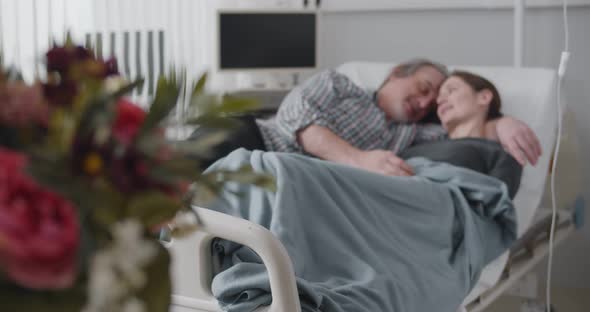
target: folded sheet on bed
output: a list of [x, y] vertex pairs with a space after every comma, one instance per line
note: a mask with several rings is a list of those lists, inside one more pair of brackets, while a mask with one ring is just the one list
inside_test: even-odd
[[[497, 179], [443, 163], [435, 163], [423, 158], [413, 158], [408, 161], [417, 174], [413, 177], [387, 177], [299, 155], [238, 150], [213, 165], [217, 168], [236, 168], [249, 163], [256, 171], [269, 173], [276, 177], [278, 189], [276, 193], [256, 187], [234, 183], [228, 184], [219, 200], [211, 204], [209, 208], [246, 219], [266, 227], [282, 242], [292, 260], [303, 311], [336, 311], [374, 312], [381, 311], [456, 311], [463, 299], [476, 282], [483, 267], [507, 249], [516, 237], [516, 222], [515, 213], [505, 185]], [[228, 241], [216, 240], [213, 247], [214, 261], [218, 271], [213, 280], [212, 291], [225, 311], [251, 311], [260, 306], [270, 304], [272, 299], [266, 270], [260, 259], [251, 249]]]

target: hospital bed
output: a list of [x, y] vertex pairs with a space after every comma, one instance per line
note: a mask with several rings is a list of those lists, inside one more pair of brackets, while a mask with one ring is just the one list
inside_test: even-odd
[[[550, 161], [556, 134], [556, 75], [555, 70], [540, 68], [452, 66], [451, 69], [461, 69], [478, 73], [489, 79], [497, 86], [503, 101], [502, 111], [527, 123], [537, 134], [544, 152], [536, 166], [525, 166], [520, 187], [514, 200], [518, 223], [518, 239], [512, 248], [487, 266], [482, 273], [479, 281], [463, 302], [462, 310], [472, 312], [481, 311], [511, 287], [547, 255], [548, 230], [550, 223], [550, 209], [543, 209], [540, 205], [550, 168]], [[211, 293], [210, 284], [212, 279], [211, 242], [216, 236], [248, 246], [258, 253], [268, 270], [273, 300], [270, 306], [259, 309], [259, 311], [270, 311], [293, 312], [300, 311], [300, 307], [292, 265], [288, 254], [280, 242], [269, 231], [251, 222], [195, 206], [202, 223], [200, 229], [187, 238], [172, 241], [167, 244], [173, 259], [172, 273], [174, 286], [172, 312], [221, 311]], [[366, 89], [377, 89], [394, 64], [382, 63], [356, 62], [341, 65], [338, 70]], [[558, 213], [555, 243], [561, 242], [573, 232], [572, 214], [567, 209]]]

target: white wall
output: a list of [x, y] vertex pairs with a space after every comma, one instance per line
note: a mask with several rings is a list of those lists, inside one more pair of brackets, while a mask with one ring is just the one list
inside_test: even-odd
[[[452, 10], [414, 10], [404, 11], [324, 13], [322, 24], [322, 37], [320, 63], [321, 67], [332, 67], [351, 60], [387, 61], [399, 61], [418, 56], [428, 57], [447, 64], [512, 66], [512, 10], [457, 9]], [[577, 132], [579, 136], [586, 203], [590, 203], [590, 164], [585, 160], [590, 159], [590, 41], [587, 33], [590, 28], [590, 7], [578, 7], [569, 10], [571, 59], [569, 64], [565, 87], [569, 107], [575, 113]], [[530, 9], [527, 13], [526, 27], [525, 66], [556, 67], [563, 47], [563, 33], [561, 11], [556, 8], [543, 9]], [[577, 233], [574, 238], [558, 249], [555, 263], [556, 269], [554, 280], [558, 286], [567, 287], [590, 288], [590, 212], [586, 212], [586, 227]]]

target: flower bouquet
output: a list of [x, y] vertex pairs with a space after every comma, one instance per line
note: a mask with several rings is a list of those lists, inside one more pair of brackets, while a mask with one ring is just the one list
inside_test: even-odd
[[[190, 207], [195, 201], [202, 203], [214, 198], [224, 181], [232, 180], [272, 187], [273, 179], [253, 173], [250, 168], [243, 168], [235, 172], [221, 171], [203, 173], [198, 161], [209, 154], [212, 147], [224, 140], [234, 122], [227, 117], [242, 113], [255, 107], [254, 101], [242, 99], [224, 99], [204, 93], [205, 75], [190, 88], [174, 73], [159, 79], [156, 93], [147, 113], [124, 96], [140, 85], [142, 81], [126, 82], [117, 75], [116, 60], [97, 60], [89, 50], [69, 43], [53, 48], [46, 55], [47, 77], [30, 85], [18, 79], [14, 72], [4, 70], [0, 71], [0, 311], [168, 311], [170, 303], [169, 253], [158, 241], [158, 232], [165, 226], [174, 235], [182, 235], [198, 226], [198, 218]], [[180, 97], [186, 98], [190, 104], [186, 119], [188, 123], [206, 126], [218, 130], [196, 141], [173, 142], [165, 138], [165, 123]]]

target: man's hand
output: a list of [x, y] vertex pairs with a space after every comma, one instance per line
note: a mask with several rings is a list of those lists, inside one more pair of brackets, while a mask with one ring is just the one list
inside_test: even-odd
[[507, 116], [499, 119], [496, 125], [497, 136], [499, 141], [506, 150], [522, 165], [526, 165], [527, 159], [531, 164], [536, 165], [538, 159], [542, 152], [538, 138], [530, 128], [523, 122]]
[[412, 167], [408, 165], [405, 161], [395, 155], [393, 152], [384, 150], [373, 150], [371, 151], [363, 151], [358, 154], [354, 163], [355, 166], [372, 172], [392, 176], [413, 176], [414, 174]]
[[298, 140], [305, 151], [312, 155], [323, 159], [332, 161], [367, 170], [376, 173], [393, 176], [410, 176], [414, 175], [413, 169], [400, 158], [390, 151], [382, 150], [364, 151], [354, 147], [344, 140], [336, 135], [330, 130], [324, 127], [315, 125], [310, 125], [298, 133]]

